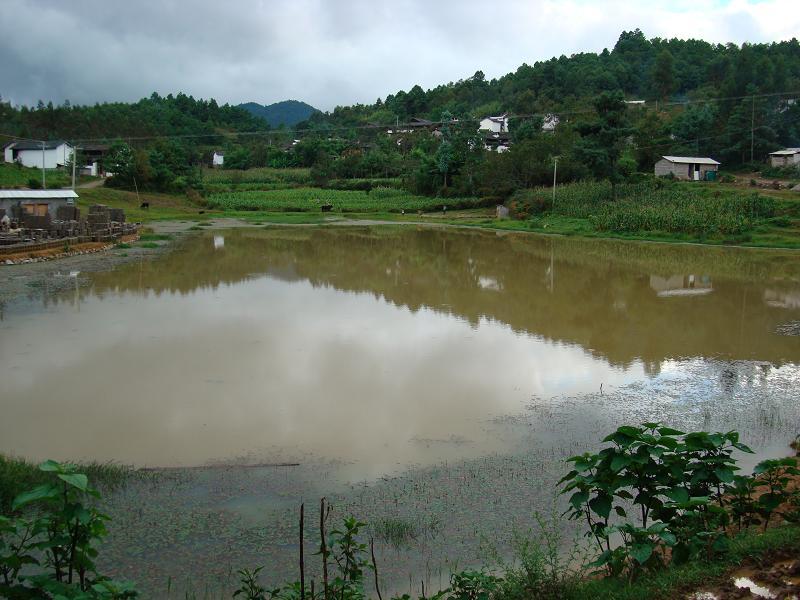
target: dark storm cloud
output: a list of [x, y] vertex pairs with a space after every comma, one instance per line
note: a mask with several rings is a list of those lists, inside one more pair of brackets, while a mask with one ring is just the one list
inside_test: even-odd
[[744, 0], [712, 0], [632, 3], [624, 0], [506, 0], [489, 3], [475, 0], [272, 0], [122, 1], [4, 0], [0, 6], [0, 95], [17, 103], [34, 104], [38, 99], [90, 103], [97, 101], [134, 100], [155, 91], [164, 94], [178, 91], [234, 103], [250, 100], [266, 103], [294, 97], [328, 110], [337, 104], [368, 102], [418, 83], [427, 87], [469, 76], [481, 68], [490, 78], [514, 70], [519, 64], [581, 51], [596, 51], [614, 44], [621, 30], [639, 27], [650, 37], [696, 37], [719, 42], [767, 41], [791, 38], [800, 28], [800, 13], [792, 0], [768, 0], [752, 4]]

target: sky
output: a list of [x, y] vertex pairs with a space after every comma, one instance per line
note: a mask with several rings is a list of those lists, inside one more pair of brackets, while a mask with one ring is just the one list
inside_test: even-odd
[[1, 0], [0, 5], [0, 95], [15, 104], [34, 104], [38, 101], [85, 103], [135, 100], [152, 94], [184, 93], [234, 104], [250, 101], [266, 104], [287, 99], [303, 100], [323, 110], [356, 103], [368, 103], [419, 83], [424, 89], [469, 77], [480, 69], [491, 79], [515, 70], [519, 65], [558, 56], [613, 47], [622, 30], [641, 29], [648, 38], [697, 38], [720, 43], [767, 42], [792, 39], [800, 34], [800, 7], [797, 0], [493, 0], [111, 0]]

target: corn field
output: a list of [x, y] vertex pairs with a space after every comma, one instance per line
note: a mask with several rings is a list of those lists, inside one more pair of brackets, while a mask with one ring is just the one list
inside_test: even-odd
[[617, 201], [612, 200], [611, 185], [605, 182], [581, 182], [559, 187], [556, 191], [555, 204], [552, 198], [552, 188], [539, 188], [516, 195], [513, 201], [532, 212], [549, 209], [553, 213], [570, 217], [589, 219], [593, 227], [598, 231], [625, 232], [658, 231], [676, 233], [736, 235], [743, 233], [774, 214], [775, 208], [774, 200], [754, 193], [742, 193], [702, 188], [694, 189], [662, 181], [621, 185], [617, 187]]
[[204, 184], [306, 184], [311, 182], [310, 169], [304, 168], [295, 168], [279, 169], [266, 167], [243, 170], [221, 169], [203, 169], [203, 180]]

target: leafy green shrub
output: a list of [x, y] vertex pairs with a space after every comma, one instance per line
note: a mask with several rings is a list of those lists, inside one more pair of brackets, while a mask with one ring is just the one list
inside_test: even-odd
[[99, 574], [94, 561], [98, 554], [97, 546], [106, 533], [105, 522], [109, 519], [91, 505], [89, 499], [99, 498], [99, 493], [89, 485], [88, 476], [78, 472], [75, 466], [48, 460], [39, 465], [39, 470], [47, 476], [45, 482], [17, 496], [12, 503], [13, 516], [0, 516], [0, 596], [9, 598], [120, 599], [137, 597], [137, 593], [131, 584], [113, 581]]
[[[753, 452], [739, 441], [738, 433], [685, 433], [654, 423], [646, 423], [639, 427], [622, 426], [602, 441], [613, 444], [596, 454], [587, 453], [569, 459], [574, 468], [562, 479], [563, 493], [571, 492], [569, 517], [587, 522], [587, 535], [595, 541], [600, 555], [590, 566], [602, 567], [613, 576], [661, 567], [669, 563], [682, 564], [698, 558], [709, 559], [729, 549], [732, 522], [741, 529], [762, 523], [765, 530], [776, 515], [790, 523], [800, 518], [800, 491], [790, 488], [791, 478], [800, 475], [797, 458], [765, 460], [756, 465], [752, 477], [738, 476], [733, 451]], [[615, 535], [621, 540], [621, 544], [612, 543]]]
[[[752, 453], [748, 447], [740, 443], [736, 432], [710, 434], [703, 432], [685, 434], [657, 423], [646, 423], [639, 427], [623, 426], [602, 440], [613, 445], [596, 454], [588, 453], [568, 459], [575, 466], [561, 481], [566, 484], [563, 493], [572, 492], [568, 513], [571, 519], [585, 520], [588, 526], [587, 535], [594, 539], [601, 553], [592, 566], [604, 567], [612, 575], [663, 566], [670, 556], [672, 561], [680, 563], [698, 556], [710, 557], [725, 550], [727, 541], [725, 529], [730, 517], [723, 507], [727, 484], [733, 483], [737, 467], [732, 455], [734, 449]], [[635, 522], [612, 523], [612, 516], [628, 520], [631, 507], [638, 512]], [[622, 538], [622, 544], [616, 547], [612, 542], [614, 534]]]

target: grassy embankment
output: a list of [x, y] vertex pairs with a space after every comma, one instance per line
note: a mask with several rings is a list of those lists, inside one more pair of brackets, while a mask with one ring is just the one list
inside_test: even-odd
[[[0, 163], [0, 188], [5, 189], [22, 189], [30, 187], [29, 183], [36, 182], [41, 185], [42, 177], [42, 173], [41, 169], [23, 167], [8, 163]], [[67, 188], [71, 186], [71, 174], [62, 169], [47, 169], [45, 174], [46, 184], [48, 189], [54, 189]], [[84, 177], [82, 180], [93, 179]]]
[[[434, 223], [584, 237], [788, 248], [800, 248], [800, 194], [788, 190], [754, 189], [746, 186], [722, 183], [664, 182], [659, 186], [651, 182], [620, 186], [620, 199], [616, 202], [610, 201], [610, 187], [606, 184], [571, 184], [558, 187], [554, 209], [551, 188], [520, 191], [509, 203], [517, 218], [496, 220], [494, 206], [487, 206], [476, 198], [446, 199], [415, 196], [399, 189], [397, 180], [360, 180], [353, 182], [333, 182], [338, 188], [378, 186], [370, 190], [317, 188], [313, 186], [308, 169], [263, 169], [243, 171], [206, 170], [202, 193], [180, 194], [136, 193], [106, 188], [82, 189], [79, 206], [101, 203], [125, 209], [129, 219], [135, 221], [175, 220], [202, 221], [214, 218], [234, 218], [256, 223], [314, 224], [342, 218]], [[322, 212], [321, 206], [327, 202], [333, 206], [332, 212]], [[149, 201], [150, 209], [140, 209], [140, 201]]]

